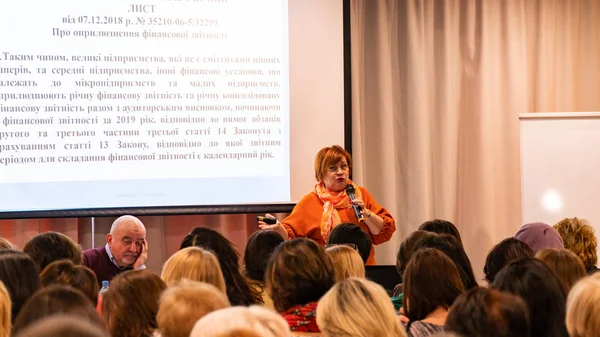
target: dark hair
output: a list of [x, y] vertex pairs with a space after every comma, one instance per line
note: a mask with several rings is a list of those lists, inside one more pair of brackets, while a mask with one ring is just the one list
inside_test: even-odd
[[527, 257], [510, 263], [498, 273], [490, 287], [517, 295], [523, 298], [529, 308], [530, 318], [531, 336], [540, 337], [564, 337], [568, 336], [565, 324], [565, 311], [566, 304], [565, 293], [558, 279], [550, 269], [541, 261], [534, 258]]
[[323, 248], [314, 241], [304, 238], [297, 238], [285, 242], [278, 246], [269, 261], [265, 277], [267, 291], [273, 300], [275, 307], [280, 313], [296, 305], [304, 305], [308, 303], [317, 301], [335, 284], [335, 277], [333, 263]]
[[151, 337], [157, 326], [156, 316], [159, 308], [159, 300], [162, 293], [167, 287], [159, 276], [147, 270], [137, 270], [135, 271], [126, 271], [119, 274], [112, 280], [108, 291], [103, 293], [102, 298], [102, 316], [106, 323], [108, 330], [112, 336], [127, 337]]
[[451, 222], [446, 220], [438, 219], [433, 219], [435, 220], [430, 220], [423, 223], [419, 226], [418, 230], [421, 230], [431, 232], [438, 234], [443, 234], [450, 235], [457, 239], [457, 240], [462, 246], [462, 239], [458, 230], [455, 225]]
[[283, 237], [274, 231], [264, 230], [260, 230], [251, 235], [247, 243], [244, 255], [244, 259], [245, 273], [248, 278], [255, 281], [263, 282], [268, 261], [274, 250], [284, 241]]
[[370, 236], [358, 225], [351, 223], [341, 223], [333, 228], [328, 237], [327, 244], [340, 244], [353, 243], [358, 249], [358, 251], [364, 263], [367, 261], [372, 249], [372, 244]]
[[68, 260], [60, 260], [51, 263], [44, 269], [40, 275], [41, 284], [44, 286], [48, 286], [54, 284], [68, 285], [83, 292], [95, 306], [98, 299], [99, 285], [95, 273], [87, 267], [80, 265], [76, 265], [72, 262]]
[[447, 317], [445, 325], [445, 331], [453, 332], [463, 336], [476, 337], [530, 337], [529, 316], [527, 305], [520, 297], [493, 289], [479, 287], [474, 288], [458, 297], [452, 306]]
[[39, 271], [36, 265], [29, 255], [19, 251], [9, 249], [5, 250], [0, 250], [0, 279], [4, 284], [9, 292], [12, 304], [11, 319], [14, 322], [22, 307], [25, 303], [41, 286], [40, 284]]
[[439, 250], [448, 256], [455, 264], [459, 272], [465, 290], [468, 290], [478, 286], [473, 271], [470, 261], [462, 245], [458, 241], [457, 239], [449, 235], [438, 235], [426, 238], [420, 242], [415, 248], [415, 251], [424, 248], [434, 248]]
[[43, 271], [46, 266], [54, 261], [66, 259], [71, 261], [77, 265], [81, 265], [83, 257], [81, 247], [74, 242], [67, 236], [61, 233], [55, 232], [46, 232], [37, 235], [27, 242], [23, 249], [23, 251], [31, 257], [38, 266], [39, 270]]
[[203, 248], [213, 252], [218, 259], [226, 285], [226, 292], [229, 300], [232, 306], [243, 305], [261, 304], [263, 302], [261, 295], [257, 289], [251, 287], [240, 271], [239, 266], [239, 256], [233, 244], [221, 234], [209, 228], [201, 227], [195, 227], [183, 240], [180, 249], [195, 246]]
[[525, 257], [533, 257], [534, 255], [532, 249], [525, 243], [513, 237], [511, 237], [503, 240], [491, 249], [486, 258], [484, 269], [485, 278], [488, 283], [493, 282], [498, 272], [509, 263]]
[[16, 319], [12, 331], [14, 335], [24, 328], [41, 319], [52, 315], [62, 313], [76, 316], [81, 320], [83, 319], [100, 327], [104, 327], [104, 323], [100, 318], [93, 303], [80, 291], [69, 286], [61, 285], [53, 285], [41, 289], [32, 296], [23, 307], [20, 313]]
[[403, 305], [406, 315], [411, 322], [425, 319], [431, 313], [439, 307], [448, 309], [459, 295], [465, 291], [457, 268], [453, 261], [443, 253], [436, 249], [423, 249], [414, 253], [406, 268], [404, 275], [403, 292], [404, 290]]
[[79, 317], [69, 316], [61, 314], [56, 314], [42, 319], [23, 329], [16, 337], [110, 337], [107, 331], [103, 328], [85, 321], [81, 321]]
[[396, 263], [396, 267], [401, 277], [403, 276], [406, 266], [410, 260], [414, 252], [414, 248], [419, 246], [421, 242], [430, 237], [436, 236], [436, 234], [432, 232], [421, 230], [417, 230], [404, 239], [401, 243], [397, 253]]

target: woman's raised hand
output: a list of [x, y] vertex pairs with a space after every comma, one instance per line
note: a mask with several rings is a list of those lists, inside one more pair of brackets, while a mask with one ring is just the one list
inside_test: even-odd
[[271, 225], [266, 223], [263, 221], [259, 221], [259, 228], [263, 230], [272, 230], [278, 233], [279, 234], [286, 240], [288, 239], [288, 233], [287, 231], [279, 221], [273, 215], [269, 214], [265, 214], [265, 218], [270, 219], [276, 220], [277, 222], [276, 223]]

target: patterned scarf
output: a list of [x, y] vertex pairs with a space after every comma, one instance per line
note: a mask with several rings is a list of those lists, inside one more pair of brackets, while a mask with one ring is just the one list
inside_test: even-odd
[[317, 302], [312, 302], [305, 305], [298, 305], [293, 307], [282, 313], [282, 315], [286, 321], [287, 321], [291, 331], [304, 332], [320, 332], [319, 328], [316, 322], [316, 314]]
[[[345, 190], [335, 194], [327, 189], [321, 181], [320, 183], [316, 184], [313, 192], [318, 196], [321, 202], [323, 202], [323, 213], [321, 219], [321, 234], [325, 242], [326, 241], [332, 229], [337, 225], [341, 223], [341, 219], [337, 210], [352, 207], [352, 203]], [[361, 190], [353, 182], [349, 181], [355, 188], [356, 197], [362, 199]]]

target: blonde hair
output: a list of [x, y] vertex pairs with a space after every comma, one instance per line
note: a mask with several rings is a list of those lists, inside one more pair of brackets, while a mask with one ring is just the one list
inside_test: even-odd
[[285, 337], [290, 336], [290, 330], [287, 322], [278, 313], [258, 306], [254, 305], [249, 307], [233, 307], [216, 311], [209, 314], [200, 319], [195, 325], [189, 337]]
[[15, 249], [14, 245], [9, 241], [6, 239], [2, 237], [0, 237], [0, 250], [5, 249]]
[[0, 337], [9, 337], [11, 329], [11, 314], [12, 306], [10, 296], [7, 290], [2, 281], [0, 281]]
[[159, 309], [157, 315], [157, 320], [158, 328], [163, 337], [188, 337], [195, 323], [204, 316], [214, 311], [225, 308], [230, 307], [230, 303], [225, 294], [214, 286], [210, 284], [192, 281], [183, 279], [176, 285], [166, 290], [162, 295], [159, 304]]
[[567, 300], [566, 319], [566, 326], [570, 337], [587, 337], [596, 335], [600, 328], [600, 316], [596, 314], [600, 311], [600, 274], [596, 274], [584, 278], [575, 284], [568, 296]]
[[217, 257], [211, 252], [199, 247], [188, 247], [178, 251], [174, 254], [164, 263], [161, 276], [163, 280], [169, 287], [175, 285], [182, 279], [187, 279], [212, 284], [224, 293], [226, 293], [226, 288], [224, 278]]
[[580, 258], [572, 252], [566, 249], [559, 249], [545, 248], [536, 253], [535, 258], [539, 259], [552, 270], [559, 280], [566, 294], [568, 294], [573, 285], [580, 279], [587, 275], [585, 267]]
[[327, 248], [326, 251], [327, 255], [332, 259], [336, 283], [350, 277], [354, 277], [365, 278], [365, 269], [363, 261], [359, 253], [350, 247], [345, 245], [335, 245]]
[[596, 266], [598, 261], [597, 256], [597, 239], [593, 228], [586, 220], [575, 217], [573, 218], [566, 218], [557, 223], [553, 227], [560, 235], [564, 243], [564, 247], [575, 253], [582, 261], [588, 270]]
[[322, 297], [317, 306], [317, 324], [325, 337], [379, 337], [396, 336], [405, 337], [406, 333], [400, 322], [385, 290], [377, 284], [369, 280], [357, 278], [349, 278], [338, 283]]

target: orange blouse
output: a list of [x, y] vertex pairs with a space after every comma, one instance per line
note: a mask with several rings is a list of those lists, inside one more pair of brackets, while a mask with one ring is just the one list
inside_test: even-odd
[[[282, 224], [287, 231], [290, 239], [298, 237], [306, 237], [314, 240], [318, 243], [322, 245], [326, 243], [321, 234], [320, 222], [323, 211], [323, 204], [316, 193], [311, 192], [304, 196], [296, 205], [290, 215], [281, 221]], [[379, 234], [373, 235], [366, 224], [359, 222], [352, 207], [338, 210], [339, 215], [342, 222], [346, 222], [353, 223], [359, 226], [369, 234], [373, 244], [379, 244], [390, 240], [396, 228], [394, 219], [386, 209], [379, 205], [368, 191], [364, 187], [359, 187], [361, 191], [363, 200], [365, 207], [383, 219], [384, 225]], [[366, 265], [375, 265], [374, 250], [373, 245]]]

